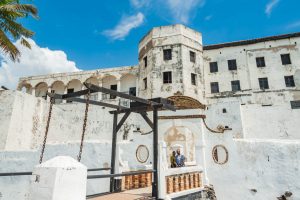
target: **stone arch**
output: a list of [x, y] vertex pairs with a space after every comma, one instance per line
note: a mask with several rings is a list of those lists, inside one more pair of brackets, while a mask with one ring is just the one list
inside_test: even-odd
[[85, 82], [88, 83], [96, 85], [99, 85], [99, 82], [97, 78], [93, 76], [89, 77], [88, 80], [87, 78]]
[[18, 86], [18, 90], [28, 94], [32, 94], [32, 92], [33, 88], [31, 84], [27, 83], [23, 83]]
[[43, 97], [41, 98], [47, 99], [48, 86], [47, 83], [43, 82], [38, 83], [35, 87], [35, 96], [38, 97]]
[[76, 79], [72, 79], [72, 80], [68, 82], [67, 87], [67, 92], [70, 93], [74, 92], [79, 91], [82, 89], [82, 84], [80, 80]]
[[132, 95], [136, 96], [136, 79], [137, 79], [135, 75], [131, 74], [127, 73], [129, 74], [124, 74], [120, 79], [120, 88], [121, 86], [120, 90], [121, 92], [128, 93]]
[[[51, 86], [51, 92], [58, 94], [64, 94], [65, 92], [65, 86], [63, 82], [61, 81], [55, 81]], [[62, 101], [61, 99], [57, 99], [56, 98], [55, 103], [61, 103]]]
[[[99, 83], [99, 82], [97, 78], [93, 76], [89, 78], [84, 82], [89, 83], [95, 85], [97, 85], [98, 87]], [[90, 95], [90, 99], [93, 100], [98, 100], [98, 93], [93, 93]]]
[[164, 140], [167, 146], [167, 152], [168, 162], [170, 162], [170, 157], [172, 153], [172, 151], [177, 151], [175, 150], [180, 149], [182, 153], [186, 158], [186, 163], [193, 163], [196, 161], [195, 152], [195, 145], [196, 147], [195, 137], [194, 133], [187, 127], [183, 126], [172, 126], [172, 127], [168, 129], [166, 133], [164, 135]]
[[[111, 75], [106, 75], [102, 80], [102, 86], [105, 88], [116, 90], [118, 90], [118, 86], [117, 79], [115, 76]], [[108, 99], [114, 99], [117, 97], [113, 95], [111, 95], [103, 94], [102, 98], [103, 100]]]

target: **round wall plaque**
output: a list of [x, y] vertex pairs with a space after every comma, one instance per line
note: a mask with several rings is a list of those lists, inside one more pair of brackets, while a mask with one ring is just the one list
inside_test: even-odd
[[137, 160], [141, 163], [143, 163], [147, 162], [147, 161], [149, 157], [149, 152], [148, 148], [144, 145], [140, 145], [140, 147], [139, 145], [136, 151], [136, 156]]

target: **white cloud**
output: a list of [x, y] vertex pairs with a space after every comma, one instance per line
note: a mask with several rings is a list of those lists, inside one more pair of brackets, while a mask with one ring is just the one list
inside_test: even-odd
[[203, 6], [205, 2], [204, 0], [167, 0], [167, 2], [168, 6], [171, 11], [173, 16], [177, 22], [187, 24], [189, 21], [192, 10], [193, 11], [199, 6]]
[[16, 89], [17, 84], [20, 77], [38, 75], [53, 73], [66, 72], [78, 71], [79, 70], [74, 62], [68, 60], [65, 52], [58, 50], [51, 50], [47, 48], [43, 48], [38, 46], [32, 39], [28, 39], [31, 45], [31, 50], [21, 45], [19, 40], [15, 43], [21, 53], [20, 62], [12, 62], [5, 54], [0, 60], [0, 85], [4, 85], [11, 89]]
[[130, 0], [131, 5], [136, 8], [138, 9], [143, 7], [149, 5], [150, 0]]
[[300, 26], [300, 20], [298, 21], [297, 21], [287, 25], [286, 28], [288, 29], [299, 28]]
[[265, 12], [268, 16], [270, 16], [272, 12], [275, 7], [276, 6], [277, 6], [280, 1], [281, 0], [270, 0], [272, 1], [268, 1], [270, 2], [266, 5]]
[[113, 29], [104, 31], [103, 34], [107, 36], [113, 40], [122, 40], [129, 34], [131, 30], [138, 27], [142, 25], [144, 21], [144, 15], [140, 12], [135, 15], [123, 17], [117, 25]]

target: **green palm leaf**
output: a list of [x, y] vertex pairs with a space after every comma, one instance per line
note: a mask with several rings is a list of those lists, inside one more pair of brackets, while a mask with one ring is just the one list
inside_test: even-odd
[[0, 47], [5, 54], [8, 54], [13, 61], [18, 61], [20, 56], [20, 52], [17, 48], [9, 38], [13, 38], [14, 41], [20, 39], [23, 46], [30, 48], [30, 43], [24, 38], [30, 38], [34, 35], [33, 31], [27, 29], [19, 23], [17, 22], [19, 18], [24, 18], [30, 16], [37, 19], [38, 17], [38, 10], [33, 5], [27, 4], [20, 4], [19, 0], [0, 0]]

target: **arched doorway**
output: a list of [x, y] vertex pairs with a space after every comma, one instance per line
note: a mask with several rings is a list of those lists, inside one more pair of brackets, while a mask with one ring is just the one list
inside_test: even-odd
[[172, 152], [178, 150], [176, 149], [180, 149], [181, 154], [183, 154], [186, 158], [186, 165], [189, 165], [195, 162], [195, 139], [194, 135], [190, 129], [186, 127], [182, 126], [173, 126], [166, 132], [164, 136], [164, 140], [167, 146], [167, 153], [168, 163], [170, 166], [170, 157], [172, 154]]
[[[106, 88], [113, 90], [117, 90], [116, 91], [118, 90], [117, 81], [116, 77], [111, 75], [109, 75], [105, 77], [102, 80], [102, 85], [105, 89]], [[116, 96], [112, 95], [103, 94], [102, 98], [103, 100], [110, 99], [116, 99]]]
[[[98, 86], [98, 84], [99, 86], [98, 81], [96, 77], [92, 77], [88, 78], [85, 82], [88, 83]], [[93, 100], [98, 100], [98, 93], [93, 93], [90, 95], [90, 99]]]
[[[78, 91], [80, 91], [82, 88], [82, 82], [81, 84], [80, 80], [76, 79], [74, 79], [70, 81], [67, 86], [67, 93], [72, 93]], [[67, 103], [71, 103], [73, 101], [67, 100]]]
[[37, 97], [41, 97], [45, 99], [47, 99], [47, 97], [48, 85], [44, 82], [40, 82], [42, 83], [38, 83], [35, 87], [35, 96]]
[[[60, 94], [64, 94], [65, 90], [65, 86], [63, 82], [61, 81], [56, 81], [52, 84], [51, 88], [51, 92], [53, 93]], [[55, 103], [62, 103], [62, 100], [61, 99], [57, 99], [56, 98]]]

